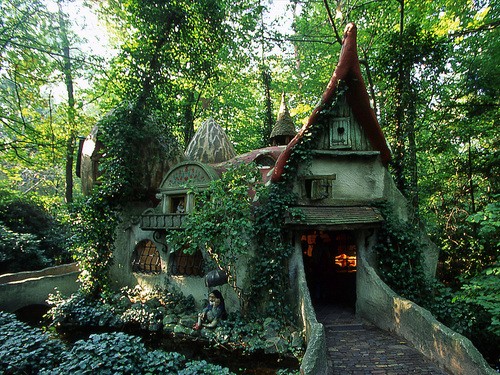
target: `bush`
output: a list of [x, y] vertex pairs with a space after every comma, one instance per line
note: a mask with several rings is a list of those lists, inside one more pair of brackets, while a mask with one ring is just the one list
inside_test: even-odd
[[55, 326], [67, 326], [75, 325], [87, 327], [101, 327], [120, 328], [127, 324], [136, 324], [145, 330], [153, 326], [161, 327], [164, 316], [168, 313], [188, 313], [194, 316], [196, 314], [194, 298], [192, 296], [184, 297], [181, 293], [160, 289], [149, 291], [143, 291], [139, 286], [133, 289], [125, 288], [116, 293], [110, 293], [97, 300], [87, 294], [79, 292], [66, 299], [59, 295], [52, 295], [48, 301], [53, 306], [48, 313], [51, 317]]
[[152, 373], [173, 374], [182, 367], [185, 358], [178, 353], [166, 353], [158, 351], [148, 352], [140, 338], [128, 335], [120, 332], [89, 335], [89, 340], [80, 340], [76, 342], [71, 350], [64, 353], [61, 363], [57, 367], [39, 372], [42, 374], [96, 374], [135, 374]]
[[40, 206], [32, 202], [15, 199], [10, 201], [1, 201], [0, 206], [0, 273], [26, 271], [41, 269], [46, 267], [71, 261], [71, 256], [67, 250], [68, 244], [66, 240], [69, 236], [65, 226], [60, 223]]
[[60, 341], [49, 338], [51, 337], [44, 333], [39, 329], [31, 328], [25, 324], [17, 321], [15, 315], [2, 312], [0, 312], [0, 373], [5, 374], [33, 374], [38, 373], [38, 369], [45, 368], [51, 368], [55, 366], [59, 363], [61, 355], [65, 349], [64, 345]]
[[209, 375], [232, 374], [228, 369], [202, 361], [189, 361], [182, 355], [176, 352], [148, 351], [140, 338], [119, 332], [90, 335], [89, 340], [78, 340], [69, 351], [60, 340], [52, 339], [49, 335], [16, 320], [15, 316], [11, 314], [0, 312], [0, 373], [5, 375], [30, 374], [50, 375], [71, 374], [147, 374], [182, 374], [186, 375], [203, 374]]

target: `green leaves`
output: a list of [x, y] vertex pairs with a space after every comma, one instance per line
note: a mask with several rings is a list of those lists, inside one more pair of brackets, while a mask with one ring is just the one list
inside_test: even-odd
[[213, 260], [235, 280], [236, 275], [234, 268], [235, 263], [240, 255], [249, 255], [250, 243], [253, 239], [253, 207], [252, 203], [253, 197], [259, 197], [263, 188], [259, 181], [261, 177], [255, 164], [242, 164], [224, 171], [220, 179], [212, 181], [207, 190], [196, 193], [196, 206], [194, 211], [188, 215], [183, 224], [183, 230], [176, 232], [168, 232], [166, 241], [176, 250], [186, 246], [184, 251], [193, 253], [200, 249], [206, 250]]

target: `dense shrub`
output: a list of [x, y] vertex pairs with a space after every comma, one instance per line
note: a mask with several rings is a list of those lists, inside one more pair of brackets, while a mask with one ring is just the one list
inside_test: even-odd
[[162, 332], [168, 336], [174, 335], [193, 339], [197, 341], [203, 340], [214, 347], [221, 347], [239, 352], [249, 353], [262, 352], [272, 354], [277, 353], [298, 357], [302, 356], [304, 342], [301, 331], [295, 327], [288, 325], [274, 317], [255, 319], [244, 318], [238, 313], [231, 313], [226, 321], [221, 322], [215, 329], [204, 329], [200, 331], [195, 331], [191, 328], [196, 321], [196, 312], [193, 298], [164, 290], [143, 291], [138, 287], [132, 289], [124, 288], [119, 292], [111, 294], [99, 300], [95, 300], [82, 293], [73, 294], [69, 299], [63, 299], [60, 295], [52, 296], [51, 301], [55, 306], [49, 311], [54, 325], [65, 330], [69, 328], [81, 327], [86, 330], [91, 329], [102, 330], [122, 330], [128, 332], [136, 332], [139, 327], [143, 333], [152, 332]]
[[440, 282], [426, 277], [422, 265], [422, 257], [423, 247], [417, 228], [407, 223], [401, 222], [392, 217], [385, 208], [386, 221], [378, 234], [379, 238], [376, 246], [379, 262], [379, 271], [382, 279], [397, 293], [403, 297], [413, 301], [431, 312], [439, 321], [470, 339], [476, 347], [490, 364], [497, 362], [500, 354], [500, 302], [498, 298], [500, 291], [500, 284], [498, 280], [500, 273], [500, 268], [497, 263], [471, 279], [462, 279], [462, 285], [460, 290], [454, 290]]
[[32, 202], [15, 199], [13, 201], [0, 201], [0, 273], [5, 273], [34, 270], [71, 261], [71, 256], [67, 250], [68, 246], [67, 242], [68, 234], [67, 228], [59, 222], [40, 206]]
[[119, 332], [90, 335], [89, 339], [77, 341], [70, 350], [59, 340], [52, 338], [47, 334], [38, 329], [29, 327], [25, 324], [17, 321], [13, 314], [0, 312], [0, 374], [23, 374], [57, 375], [64, 374], [143, 374], [176, 374], [193, 375], [197, 374], [216, 375], [227, 375], [232, 374], [227, 368], [201, 361], [190, 361], [177, 352], [149, 351], [142, 342], [140, 338]]
[[61, 355], [65, 349], [64, 345], [60, 341], [52, 339], [46, 334], [39, 329], [31, 328], [25, 324], [17, 321], [15, 315], [2, 312], [0, 312], [0, 373], [5, 374], [36, 374], [40, 368], [50, 368], [55, 366], [59, 363]]
[[149, 329], [155, 326], [160, 327], [165, 314], [182, 314], [186, 313], [195, 316], [196, 312], [194, 298], [191, 296], [185, 297], [179, 292], [158, 289], [145, 291], [137, 287], [132, 289], [128, 288], [123, 288], [118, 292], [105, 295], [98, 299], [81, 292], [76, 293], [66, 299], [58, 294], [50, 296], [49, 303], [53, 306], [48, 313], [55, 326], [74, 326], [101, 327], [120, 328], [127, 324], [137, 325], [144, 329]]

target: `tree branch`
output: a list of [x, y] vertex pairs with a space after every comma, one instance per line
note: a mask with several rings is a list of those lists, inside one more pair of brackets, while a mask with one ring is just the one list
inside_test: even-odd
[[336, 39], [339, 44], [342, 44], [342, 39], [339, 34], [336, 27], [331, 11], [330, 6], [329, 8], [328, 0], [323, 0], [328, 16], [329, 21], [333, 29], [335, 36]]

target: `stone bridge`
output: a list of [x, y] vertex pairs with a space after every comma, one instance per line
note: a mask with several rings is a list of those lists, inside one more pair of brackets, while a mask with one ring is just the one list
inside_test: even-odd
[[76, 263], [52, 267], [37, 271], [31, 271], [0, 275], [0, 310], [8, 312], [14, 312], [27, 306], [36, 305], [47, 305], [46, 300], [50, 294], [59, 291], [64, 295], [69, 295], [77, 291], [79, 286], [77, 282], [77, 277], [80, 272]]

